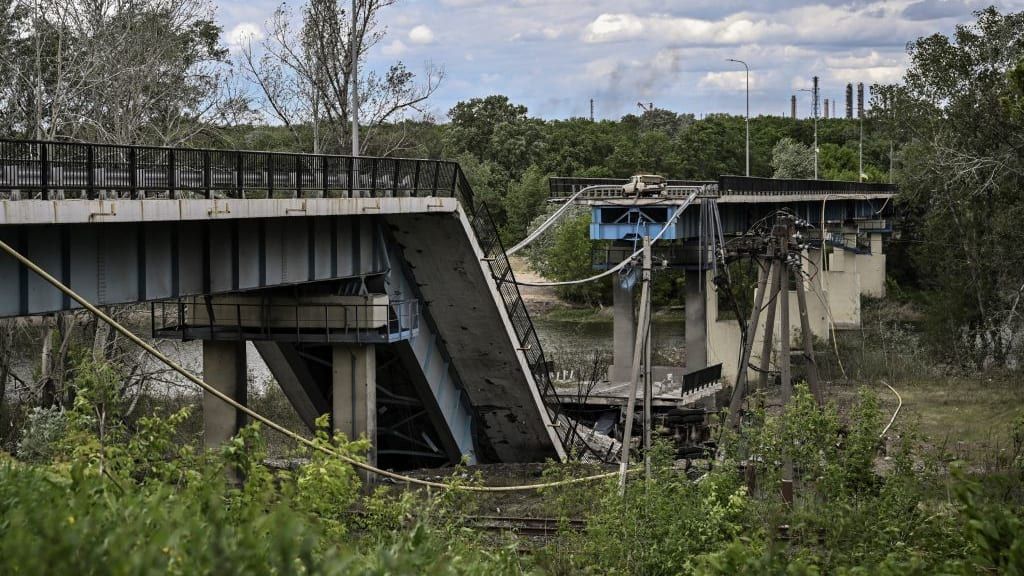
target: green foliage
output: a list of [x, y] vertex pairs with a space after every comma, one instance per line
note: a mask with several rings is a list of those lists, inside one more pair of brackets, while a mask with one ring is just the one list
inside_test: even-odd
[[[300, 469], [295, 479], [296, 499], [302, 509], [320, 521], [325, 527], [326, 532], [332, 539], [345, 535], [350, 520], [348, 515], [359, 494], [362, 483], [352, 466], [323, 450], [311, 450], [309, 462]], [[355, 442], [349, 442], [343, 433], [337, 432], [331, 435], [329, 415], [325, 414], [317, 418], [314, 442], [317, 446], [365, 462], [363, 455], [370, 447], [370, 442], [364, 438]]]
[[[592, 251], [596, 245], [589, 239], [590, 213], [586, 212], [575, 216], [564, 216], [558, 225], [549, 230], [546, 235], [550, 237], [546, 243], [528, 253], [532, 268], [544, 277], [559, 281], [575, 280], [588, 277], [594, 274], [592, 266]], [[593, 304], [607, 300], [610, 294], [610, 280], [606, 280], [577, 285], [561, 286], [556, 288], [559, 296], [571, 302]]]
[[1024, 229], [1019, 224], [1024, 208], [1019, 192], [1024, 182], [1024, 118], [1015, 112], [1020, 79], [1019, 64], [1024, 57], [1024, 12], [1002, 14], [993, 7], [977, 12], [975, 23], [958, 26], [951, 37], [939, 34], [919, 39], [909, 46], [910, 62], [904, 86], [879, 88], [887, 106], [883, 119], [893, 137], [902, 140], [900, 156], [901, 211], [905, 229], [913, 235], [911, 254], [924, 288], [932, 291], [928, 335], [934, 350], [944, 351], [946, 362], [977, 367], [989, 364], [1003, 365], [1019, 352], [1020, 315], [1016, 313], [1020, 285], [1024, 284], [1024, 254], [1018, 248], [1024, 240]]
[[774, 170], [773, 178], [811, 178], [814, 174], [814, 154], [812, 148], [789, 138], [782, 138], [775, 146], [772, 151], [772, 166]]
[[526, 236], [531, 230], [530, 225], [538, 216], [545, 212], [549, 195], [547, 178], [537, 166], [531, 166], [523, 174], [520, 180], [511, 184], [508, 194], [503, 201], [506, 213], [506, 223], [503, 232], [503, 236], [507, 242], [517, 242]]
[[46, 462], [53, 458], [56, 448], [56, 442], [64, 436], [66, 428], [66, 418], [63, 410], [58, 406], [53, 406], [48, 408], [34, 407], [28, 416], [25, 429], [21, 433], [21, 439], [17, 447], [17, 454], [19, 458], [29, 462]]

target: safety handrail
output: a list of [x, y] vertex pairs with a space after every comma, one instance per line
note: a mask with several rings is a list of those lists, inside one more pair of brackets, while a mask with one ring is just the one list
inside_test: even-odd
[[[241, 198], [264, 197], [398, 197], [455, 196], [460, 172], [458, 163], [441, 160], [211, 149], [116, 145], [51, 141], [0, 139], [0, 191], [11, 191], [7, 194], [12, 201], [23, 197], [49, 199], [58, 191], [63, 198], [76, 192], [90, 198], [127, 195], [132, 198], [177, 198], [185, 196]], [[473, 206], [472, 197], [463, 197], [464, 205]]]

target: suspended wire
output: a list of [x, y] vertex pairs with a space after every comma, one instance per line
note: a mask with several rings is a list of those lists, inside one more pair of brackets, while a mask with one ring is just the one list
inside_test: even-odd
[[536, 229], [520, 242], [511, 248], [506, 250], [506, 256], [511, 256], [534, 241], [559, 220], [573, 205], [576, 199], [585, 193], [598, 188], [607, 188], [607, 185], [597, 185], [583, 188], [570, 197], [567, 201]]
[[[518, 285], [536, 287], [547, 287], [577, 285], [592, 282], [611, 275], [619, 271], [632, 264], [634, 260], [642, 254], [643, 250], [642, 248], [636, 251], [613, 268], [599, 274], [586, 278], [576, 280], [549, 282], [532, 282], [513, 280]], [[698, 189], [693, 191], [680, 206], [658, 233], [658, 234], [651, 239], [651, 245], [655, 243], [674, 225], [685, 209], [689, 207], [696, 198], [702, 189]]]

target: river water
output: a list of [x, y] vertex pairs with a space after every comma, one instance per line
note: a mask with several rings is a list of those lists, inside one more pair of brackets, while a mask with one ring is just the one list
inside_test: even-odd
[[[610, 362], [613, 346], [613, 325], [611, 321], [589, 322], [549, 320], [542, 316], [533, 320], [547, 360], [554, 363], [554, 370], [578, 369], [582, 363], [591, 362], [596, 356]], [[654, 322], [654, 363], [661, 365], [682, 365], [685, 357], [685, 348], [684, 319], [659, 319]]]

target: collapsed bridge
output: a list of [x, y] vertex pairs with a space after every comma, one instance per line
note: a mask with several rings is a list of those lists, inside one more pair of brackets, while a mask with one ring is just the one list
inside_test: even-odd
[[[334, 429], [374, 440], [371, 460], [385, 467], [410, 468], [457, 462], [521, 462], [575, 456], [598, 459], [613, 454], [616, 442], [582, 424], [572, 403], [560, 397], [507, 256], [485, 205], [479, 204], [457, 163], [428, 160], [0, 140], [0, 239], [96, 305], [148, 304], [153, 337], [202, 341], [204, 380], [241, 403], [246, 403], [246, 342], [251, 342], [308, 428], [320, 414], [330, 414]], [[728, 322], [719, 327], [701, 285], [713, 290], [703, 260], [692, 259], [700, 242], [699, 216], [690, 211], [669, 223], [663, 200], [604, 197], [581, 199], [593, 207], [592, 238], [614, 241], [593, 264], [606, 269], [626, 257], [631, 233], [656, 231], [667, 238], [665, 261], [695, 275], [687, 300], [688, 377], [740, 345]], [[722, 218], [733, 231], [779, 203], [796, 202], [811, 218], [811, 206], [822, 205], [822, 244], [860, 255], [863, 230], [871, 230], [870, 247], [885, 231], [884, 210], [862, 209], [863, 192], [811, 191], [806, 183], [752, 179], [722, 180], [713, 187], [715, 202], [736, 205], [735, 220]], [[0, 275], [13, 280], [0, 285], [0, 317], [49, 314], [76, 309], [77, 304], [6, 255], [0, 256]], [[207, 444], [218, 446], [246, 422], [242, 414], [206, 393], [203, 412]], [[616, 361], [608, 382], [620, 380], [620, 311], [632, 326], [632, 299], [616, 289]], [[830, 253], [831, 271], [841, 271], [845, 261]], [[606, 398], [621, 417], [621, 394]], [[564, 180], [552, 179], [552, 197], [558, 199]], [[877, 200], [891, 198], [891, 190], [875, 190]]]

